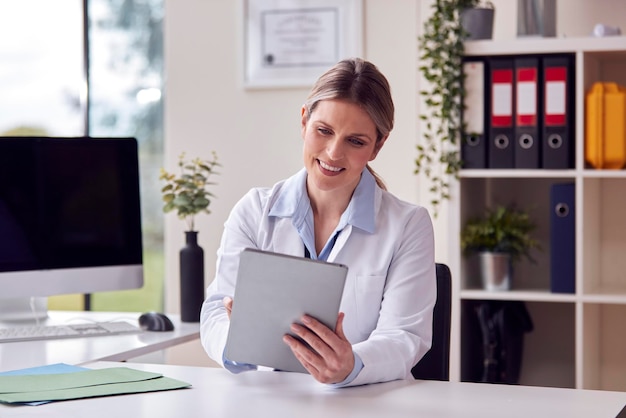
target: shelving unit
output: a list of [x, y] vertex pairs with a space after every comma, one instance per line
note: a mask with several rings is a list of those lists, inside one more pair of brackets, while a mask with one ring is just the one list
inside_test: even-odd
[[[564, 38], [466, 42], [466, 56], [482, 56], [569, 53], [575, 53], [575, 168], [571, 170], [523, 169], [509, 169], [461, 170], [459, 181], [454, 183], [453, 196], [448, 210], [449, 222], [450, 267], [455, 278], [453, 293], [453, 325], [451, 371], [451, 380], [464, 380], [469, 359], [467, 343], [475, 331], [469, 324], [473, 306], [480, 300], [525, 301], [536, 328], [525, 337], [520, 384], [626, 391], [626, 170], [598, 170], [587, 168], [584, 160], [585, 128], [585, 96], [592, 83], [598, 81], [615, 81], [626, 86], [626, 37], [605, 38]], [[472, 263], [460, 254], [460, 229], [467, 219], [494, 203], [514, 203], [521, 207], [530, 208], [537, 225], [535, 236], [542, 242], [542, 250], [533, 252], [536, 264], [524, 261], [516, 264], [512, 291], [490, 292], [481, 290], [472, 269]], [[550, 185], [563, 182], [575, 182], [576, 294], [550, 293]]]

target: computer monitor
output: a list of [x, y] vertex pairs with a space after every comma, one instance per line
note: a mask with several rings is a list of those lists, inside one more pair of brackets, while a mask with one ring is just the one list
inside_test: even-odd
[[137, 141], [133, 138], [94, 138], [0, 137], [0, 320], [21, 319], [29, 314], [33, 301], [40, 304], [35, 311], [42, 315], [40, 298], [54, 295], [131, 289], [143, 287], [142, 246], [138, 151]]

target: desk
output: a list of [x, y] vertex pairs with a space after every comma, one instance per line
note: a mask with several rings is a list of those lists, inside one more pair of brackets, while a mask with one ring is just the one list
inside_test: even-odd
[[[111, 418], [172, 417], [207, 417], [312, 418], [357, 417], [361, 418], [454, 417], [472, 418], [507, 417], [541, 418], [545, 417], [590, 418], [615, 417], [626, 404], [626, 392], [592, 391], [583, 390], [432, 381], [397, 381], [351, 388], [333, 389], [318, 383], [309, 375], [296, 373], [261, 371], [234, 375], [223, 369], [167, 365], [156, 365], [132, 363], [126, 367], [161, 373], [165, 376], [182, 380], [192, 384], [190, 389], [59, 402], [35, 407], [10, 407], [0, 404], [0, 415], [4, 418], [24, 416]], [[118, 363], [99, 362], [85, 365], [92, 368], [117, 367]]]
[[[199, 323], [184, 323], [180, 321], [180, 315], [168, 315], [176, 327], [172, 332], [145, 332], [138, 334], [93, 337], [6, 343], [0, 343], [0, 372], [5, 371], [57, 363], [64, 363], [76, 365], [99, 360], [116, 361], [123, 361], [178, 345], [199, 338]], [[140, 314], [123, 312], [116, 313], [102, 312], [64, 311], [49, 311], [49, 317], [42, 324], [51, 325], [81, 322], [119, 320], [126, 320], [132, 323], [137, 323]], [[13, 325], [27, 325], [21, 322]], [[8, 326], [5, 322], [1, 326]]]

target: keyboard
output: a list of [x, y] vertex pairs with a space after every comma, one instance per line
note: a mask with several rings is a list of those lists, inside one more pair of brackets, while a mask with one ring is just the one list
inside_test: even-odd
[[77, 324], [26, 326], [11, 328], [4, 328], [0, 329], [0, 343], [42, 340], [52, 340], [70, 338], [79, 338], [95, 336], [105, 336], [127, 334], [140, 333], [144, 331], [137, 326], [124, 321], [112, 321], [108, 322], [86, 323]]

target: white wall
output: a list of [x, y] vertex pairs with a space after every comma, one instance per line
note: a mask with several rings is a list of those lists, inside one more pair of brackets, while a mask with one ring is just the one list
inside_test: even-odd
[[[165, 147], [167, 168], [174, 169], [178, 155], [183, 151], [192, 156], [209, 157], [211, 149], [217, 152], [223, 166], [215, 190], [217, 198], [211, 205], [212, 214], [199, 216], [197, 220], [200, 244], [205, 249], [206, 283], [210, 283], [214, 274], [215, 255], [225, 219], [234, 203], [251, 187], [271, 184], [290, 175], [301, 168], [300, 110], [309, 88], [250, 90], [243, 89], [243, 4], [241, 0], [166, 0], [165, 21], [166, 90], [165, 97]], [[364, 0], [364, 58], [371, 60], [386, 74], [392, 87], [396, 110], [396, 124], [391, 136], [373, 166], [385, 179], [390, 190], [408, 201], [417, 201], [417, 178], [412, 174], [416, 133], [416, 52], [417, 0]], [[166, 217], [166, 311], [178, 312], [178, 252], [184, 241], [184, 224], [173, 214]]]

